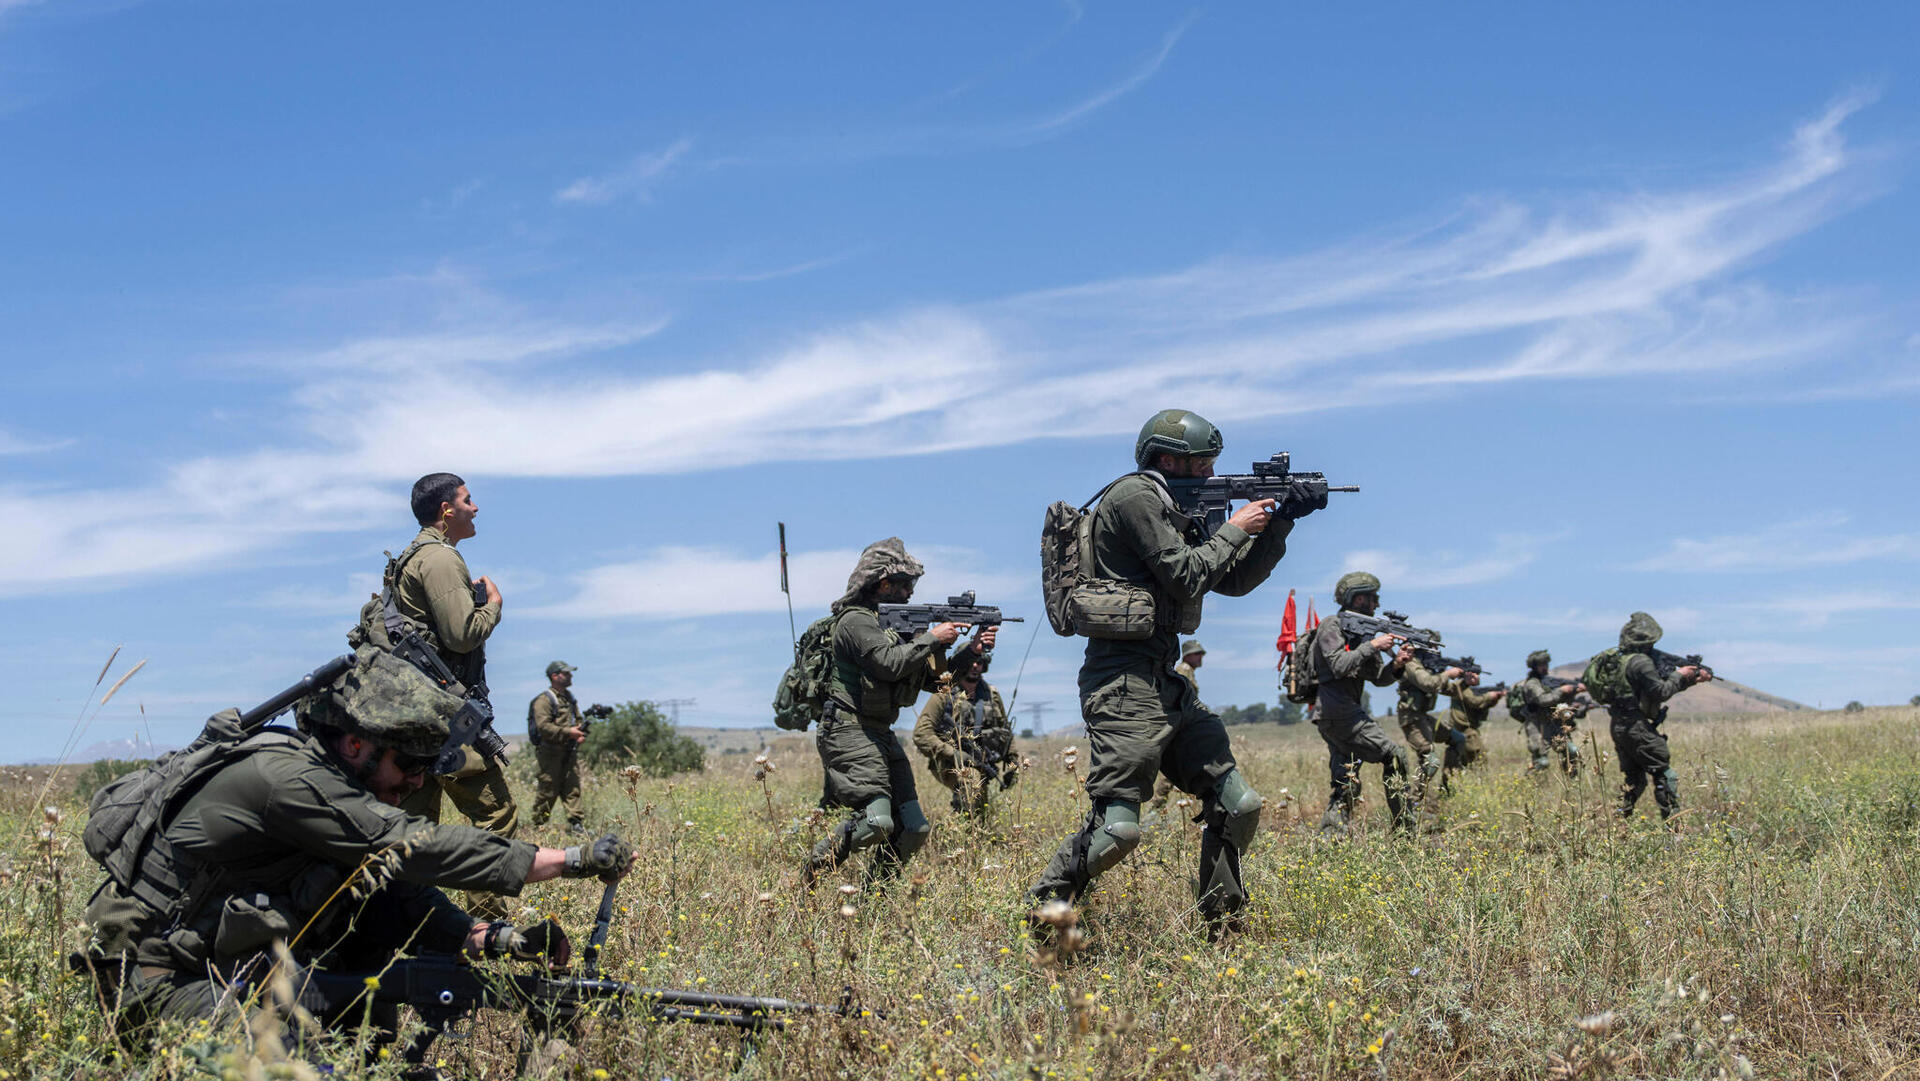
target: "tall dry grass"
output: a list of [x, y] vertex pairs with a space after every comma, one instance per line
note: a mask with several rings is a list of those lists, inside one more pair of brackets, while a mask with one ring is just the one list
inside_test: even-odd
[[[810, 739], [780, 738], [762, 763], [750, 755], [715, 756], [707, 773], [661, 781], [607, 774], [589, 781], [590, 820], [638, 840], [641, 858], [624, 887], [606, 960], [612, 975], [647, 984], [836, 1001], [845, 985], [886, 1016], [802, 1022], [744, 1055], [732, 1033], [633, 1022], [584, 1025], [570, 1061], [581, 1076], [643, 1077], [1216, 1078], [1894, 1078], [1920, 1075], [1920, 903], [1914, 899], [1920, 820], [1920, 709], [1678, 721], [1669, 725], [1685, 810], [1670, 830], [1646, 802], [1630, 823], [1611, 815], [1618, 775], [1609, 760], [1572, 781], [1527, 778], [1517, 725], [1490, 722], [1488, 762], [1455, 785], [1436, 834], [1390, 836], [1375, 773], [1353, 838], [1325, 843], [1312, 830], [1327, 796], [1325, 753], [1311, 727], [1233, 729], [1244, 770], [1269, 801], [1260, 841], [1245, 865], [1254, 900], [1248, 934], [1221, 948], [1205, 945], [1189, 892], [1198, 828], [1173, 811], [1152, 820], [1145, 843], [1086, 907], [1086, 949], [1063, 960], [1034, 954], [1023, 930], [1023, 888], [1084, 812], [1084, 750], [1068, 764], [1064, 741], [1023, 745], [1033, 764], [978, 829], [947, 811], [944, 793], [923, 771], [919, 781], [936, 833], [896, 886], [881, 895], [797, 890], [795, 869], [830, 820], [813, 812], [820, 776]], [[137, 1055], [118, 1051], [85, 983], [66, 973], [60, 954], [83, 941], [79, 915], [98, 877], [77, 846], [83, 808], [55, 799], [57, 820], [28, 798], [45, 776], [0, 774], [0, 1077], [288, 1076], [294, 1065], [266, 1060], [241, 1029], [192, 1029]], [[519, 1037], [514, 1018], [491, 1013], [438, 1050], [451, 1076], [510, 1076]], [[593, 882], [543, 884], [527, 891], [528, 914], [553, 914], [584, 937], [599, 895]], [[392, 1063], [363, 1068], [342, 1048], [331, 1059], [342, 1075], [391, 1076]]]

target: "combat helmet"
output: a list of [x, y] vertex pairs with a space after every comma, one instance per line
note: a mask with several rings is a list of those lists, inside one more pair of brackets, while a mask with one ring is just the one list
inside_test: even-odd
[[1647, 649], [1657, 643], [1662, 636], [1663, 630], [1657, 622], [1650, 614], [1643, 612], [1633, 612], [1619, 634], [1619, 648], [1626, 651]]
[[849, 578], [843, 596], [832, 604], [831, 610], [836, 613], [857, 600], [862, 593], [886, 578], [904, 576], [917, 579], [925, 573], [923, 565], [908, 554], [900, 537], [890, 537], [870, 544], [863, 550]]
[[1164, 453], [1186, 456], [1216, 456], [1223, 450], [1223, 438], [1218, 429], [1204, 418], [1190, 411], [1178, 409], [1167, 409], [1154, 414], [1143, 426], [1136, 441], [1135, 462], [1141, 468], [1149, 468], [1155, 454]]
[[352, 733], [405, 755], [423, 758], [437, 757], [449, 737], [451, 721], [464, 701], [435, 683], [413, 665], [384, 650], [365, 645], [356, 652], [354, 666], [332, 684], [304, 699], [297, 708], [297, 718], [303, 731], [321, 727]]
[[1381, 581], [1373, 574], [1361, 571], [1354, 571], [1344, 575], [1338, 580], [1334, 592], [1336, 604], [1344, 608], [1353, 595], [1365, 592], [1380, 593]]
[[1552, 663], [1550, 653], [1546, 648], [1530, 652], [1526, 658], [1526, 665], [1531, 668], [1537, 665], [1544, 665]]

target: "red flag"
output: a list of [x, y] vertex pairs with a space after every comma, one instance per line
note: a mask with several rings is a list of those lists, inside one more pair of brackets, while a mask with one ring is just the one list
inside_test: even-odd
[[1283, 613], [1282, 629], [1276, 640], [1276, 649], [1282, 655], [1277, 667], [1283, 667], [1287, 658], [1293, 654], [1298, 638], [1296, 630], [1296, 605], [1294, 591], [1290, 589]]
[[1305, 631], [1310, 633], [1318, 627], [1320, 623], [1320, 619], [1315, 610], [1313, 598], [1310, 596], [1309, 600], [1305, 627]]

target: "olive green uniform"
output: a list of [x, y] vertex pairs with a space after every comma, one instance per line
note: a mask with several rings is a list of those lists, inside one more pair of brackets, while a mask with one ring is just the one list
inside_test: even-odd
[[912, 739], [937, 780], [952, 791], [952, 809], [976, 816], [984, 814], [992, 786], [972, 762], [983, 760], [993, 766], [1008, 784], [1017, 772], [1017, 758], [1013, 752], [1013, 731], [999, 693], [982, 678], [970, 693], [958, 680], [931, 696], [920, 711]]
[[1390, 654], [1380, 652], [1369, 639], [1349, 648], [1340, 624], [1343, 609], [1317, 627], [1307, 646], [1318, 687], [1318, 714], [1313, 722], [1330, 750], [1330, 802], [1321, 824], [1323, 830], [1344, 832], [1362, 792], [1360, 766], [1374, 762], [1382, 766], [1382, 782], [1395, 828], [1411, 826], [1410, 811], [1403, 800], [1412, 766], [1405, 747], [1391, 739], [1363, 707], [1364, 683], [1387, 688], [1400, 680]]
[[[419, 550], [404, 560], [395, 589], [395, 604], [401, 614], [431, 629], [431, 640], [454, 673], [469, 686], [484, 682], [484, 642], [501, 620], [501, 607], [497, 601], [474, 604], [472, 578], [463, 557], [438, 529], [425, 527], [411, 544]], [[442, 791], [473, 825], [505, 837], [515, 836], [518, 810], [504, 772], [504, 758], [486, 758], [469, 745], [463, 765], [448, 775], [435, 777], [401, 805], [403, 810], [435, 822], [440, 821]], [[481, 894], [469, 894], [467, 908], [484, 919], [501, 919], [507, 914], [504, 901]]]
[[1406, 665], [1400, 676], [1396, 716], [1408, 745], [1417, 757], [1420, 764], [1419, 780], [1415, 789], [1414, 800], [1416, 807], [1425, 802], [1431, 782], [1441, 770], [1441, 756], [1436, 747], [1436, 720], [1433, 714], [1439, 696], [1448, 687], [1438, 674], [1430, 671], [1416, 657]]
[[[457, 953], [475, 922], [434, 886], [518, 895], [533, 862], [536, 847], [462, 825], [437, 825], [376, 800], [343, 761], [316, 739], [271, 730], [248, 741], [249, 754], [220, 768], [160, 826], [177, 857], [171, 875], [190, 884], [176, 911], [160, 912], [108, 880], [94, 896], [86, 912], [94, 936], [89, 955], [107, 1001], [116, 1003], [129, 1030], [163, 1019], [188, 1020], [235, 1007], [229, 983], [240, 989], [265, 970], [271, 941], [297, 938], [296, 959], [346, 970], [381, 967], [401, 950]], [[362, 902], [339, 888], [368, 857], [399, 845], [406, 854], [389, 879]], [[359, 1021], [363, 1010], [355, 1007], [333, 1021]]]
[[[1173, 789], [1172, 781], [1163, 773], [1156, 779], [1151, 803], [1154, 808], [1163, 809]], [[1183, 659], [1174, 669], [1176, 673], [1194, 685], [1197, 692], [1197, 673], [1193, 666]]]
[[1628, 817], [1651, 779], [1662, 818], [1670, 817], [1678, 808], [1678, 779], [1671, 767], [1668, 740], [1657, 728], [1667, 717], [1666, 701], [1689, 685], [1677, 670], [1662, 678], [1655, 661], [1645, 651], [1623, 649], [1624, 675], [1632, 694], [1608, 704], [1614, 746], [1624, 776], [1620, 814]]
[[1093, 806], [1080, 830], [1065, 840], [1029, 892], [1033, 900], [1079, 900], [1095, 877], [1115, 865], [1140, 842], [1139, 808], [1152, 795], [1156, 772], [1200, 799], [1204, 813], [1197, 900], [1210, 924], [1233, 917], [1246, 905], [1239, 860], [1258, 830], [1260, 797], [1238, 772], [1222, 720], [1200, 701], [1194, 682], [1174, 671], [1181, 659], [1180, 633], [1198, 628], [1205, 594], [1246, 595], [1267, 579], [1283, 555], [1292, 520], [1276, 516], [1256, 538], [1228, 521], [1208, 538], [1201, 523], [1179, 512], [1154, 474], [1136, 474], [1120, 479], [1108, 491], [1092, 515], [1089, 577], [1131, 583], [1151, 593], [1158, 626], [1150, 638], [1133, 641], [1088, 639], [1078, 684], [1091, 753], [1086, 789]]
[[583, 824], [578, 744], [569, 730], [581, 726], [582, 717], [576, 700], [570, 689], [560, 690], [550, 687], [533, 698], [529, 706], [529, 731], [536, 739], [537, 793], [532, 812], [532, 823], [536, 826], [544, 825], [556, 801], [563, 802], [570, 826]]
[[826, 778], [821, 806], [848, 808], [850, 817], [817, 845], [809, 861], [809, 880], [837, 866], [857, 850], [876, 849], [866, 878], [869, 884], [889, 877], [922, 845], [932, 829], [920, 807], [912, 767], [892, 727], [901, 708], [913, 705], [923, 688], [945, 670], [945, 647], [927, 631], [906, 640], [880, 626], [876, 606], [857, 600], [842, 606], [832, 636], [833, 665], [828, 700], [817, 734], [817, 746]]
[[1447, 682], [1445, 693], [1449, 696], [1450, 708], [1436, 729], [1436, 739], [1444, 748], [1442, 783], [1444, 789], [1451, 775], [1472, 765], [1484, 756], [1484, 743], [1480, 731], [1497, 699], [1495, 694], [1467, 684], [1460, 678]]
[[1558, 753], [1562, 770], [1569, 774], [1576, 772], [1576, 749], [1563, 730], [1565, 726], [1553, 716], [1554, 707], [1572, 701], [1578, 693], [1575, 683], [1550, 689], [1538, 675], [1530, 674], [1512, 689], [1512, 700], [1523, 726], [1530, 758], [1530, 770], [1541, 771], [1549, 767], [1552, 753]]

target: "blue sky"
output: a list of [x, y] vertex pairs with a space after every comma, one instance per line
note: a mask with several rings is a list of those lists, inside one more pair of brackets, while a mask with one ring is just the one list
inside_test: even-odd
[[[406, 486], [426, 470], [463, 473], [483, 510], [466, 558], [506, 593], [490, 668], [509, 729], [555, 656], [577, 663], [583, 699], [691, 698], [688, 723], [759, 724], [789, 650], [773, 552], [776, 520], [788, 522], [801, 619], [820, 613], [866, 541], [901, 534], [929, 566], [922, 597], [968, 588], [1038, 620], [1036, 532], [1048, 501], [1084, 498], [1128, 466], [1133, 431], [1157, 408], [1191, 407], [1220, 423], [1229, 467], [1281, 450], [1363, 491], [1304, 521], [1265, 591], [1209, 604], [1205, 697], [1219, 705], [1273, 699], [1272, 641], [1288, 587], [1325, 599], [1343, 569], [1375, 569], [1388, 599], [1509, 675], [1540, 645], [1569, 660], [1609, 644], [1628, 610], [1644, 607], [1727, 676], [1809, 703], [1904, 701], [1920, 690], [1920, 523], [1909, 457], [1920, 373], [1920, 208], [1914, 178], [1920, 19], [1911, 5], [1849, 6], [1844, 17], [1799, 5], [1229, 6], [566, 5], [288, 5], [0, 0], [0, 651], [6, 759], [56, 754], [109, 652], [147, 661], [85, 736], [184, 741], [211, 710], [259, 699], [337, 651], [382, 562], [411, 536]], [[1040, 633], [1020, 696], [1071, 716], [1079, 643]], [[1008, 636], [996, 674], [1008, 688], [1032, 623]]]

